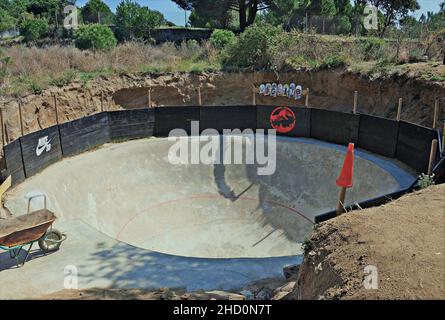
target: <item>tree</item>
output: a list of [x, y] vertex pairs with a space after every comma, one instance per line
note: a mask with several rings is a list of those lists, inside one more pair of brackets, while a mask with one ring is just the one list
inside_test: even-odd
[[384, 36], [389, 26], [393, 25], [395, 21], [399, 21], [406, 17], [409, 13], [420, 9], [420, 5], [419, 5], [417, 0], [368, 0], [370, 4], [376, 7], [382, 14], [384, 18], [382, 24], [382, 26], [379, 33], [380, 37]]
[[[195, 8], [193, 10], [189, 18], [190, 24], [195, 27], [203, 27], [219, 29], [228, 29], [231, 24], [233, 16], [232, 15], [232, 11], [226, 7], [222, 6], [217, 6], [211, 1], [207, 1], [209, 2], [204, 2]], [[222, 4], [227, 5], [227, 1]]]
[[20, 33], [24, 38], [25, 41], [28, 42], [34, 41], [43, 37], [48, 33], [49, 26], [46, 18], [41, 18], [35, 17], [31, 14], [26, 14], [23, 20], [20, 24]]
[[84, 22], [87, 23], [112, 24], [114, 17], [114, 15], [108, 5], [101, 0], [89, 0], [81, 10], [81, 14]]
[[218, 12], [220, 16], [233, 10], [237, 13], [239, 20], [240, 32], [244, 31], [249, 26], [253, 24], [259, 12], [275, 6], [274, 0], [216, 0], [212, 1], [206, 0], [173, 0], [180, 8], [191, 11], [196, 10], [200, 16], [202, 12], [211, 11]]
[[62, 21], [64, 17], [64, 8], [69, 5], [75, 5], [75, 0], [28, 0], [23, 3], [27, 3], [26, 8], [27, 12], [31, 13], [35, 16], [47, 19], [48, 23], [56, 25], [59, 25], [59, 21]]
[[1, 8], [0, 9], [0, 33], [6, 31], [10, 30], [14, 28], [15, 28], [17, 22], [15, 18], [10, 15], [7, 11]]
[[116, 26], [116, 35], [119, 40], [126, 40], [134, 38], [147, 38], [150, 30], [167, 22], [164, 17], [160, 12], [151, 10], [147, 7], [142, 7], [137, 3], [130, 0], [123, 0], [118, 6], [116, 10], [115, 24]]
[[83, 49], [101, 50], [110, 49], [116, 46], [117, 41], [112, 31], [109, 27], [102, 25], [98, 24], [82, 25], [78, 30], [76, 30], [74, 35], [76, 48]]

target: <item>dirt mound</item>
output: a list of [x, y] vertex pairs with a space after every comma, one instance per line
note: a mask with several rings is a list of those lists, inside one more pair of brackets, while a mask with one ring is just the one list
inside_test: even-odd
[[[304, 262], [300, 269], [297, 288], [293, 293], [294, 298], [303, 299], [445, 299], [445, 185], [438, 185], [406, 196], [383, 206], [350, 213], [318, 225], [307, 244]], [[377, 290], [373, 284], [370, 273], [377, 276]]]

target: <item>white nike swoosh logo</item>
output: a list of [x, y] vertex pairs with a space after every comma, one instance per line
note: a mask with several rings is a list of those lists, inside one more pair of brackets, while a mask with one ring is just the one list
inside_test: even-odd
[[37, 156], [40, 156], [46, 148], [48, 144], [49, 145], [52, 139], [48, 141], [47, 141], [45, 145], [38, 147], [40, 146], [37, 146], [36, 151]]

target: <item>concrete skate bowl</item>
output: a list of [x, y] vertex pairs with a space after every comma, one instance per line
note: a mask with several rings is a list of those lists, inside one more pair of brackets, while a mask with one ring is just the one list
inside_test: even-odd
[[[348, 191], [346, 206], [364, 207], [379, 204], [411, 190], [418, 174], [427, 170], [431, 141], [438, 136], [436, 131], [409, 123], [362, 115], [356, 115], [316, 109], [291, 108], [296, 121], [293, 129], [277, 137], [276, 170], [272, 175], [259, 175], [258, 170], [263, 164], [194, 164], [174, 165], [168, 159], [169, 151], [175, 142], [165, 138], [172, 129], [182, 129], [188, 144], [198, 141], [199, 147], [208, 144], [193, 134], [211, 128], [222, 134], [223, 129], [268, 129], [272, 127], [271, 115], [277, 108], [273, 106], [226, 106], [222, 107], [169, 107], [100, 113], [24, 136], [4, 148], [8, 174], [12, 175], [14, 187], [8, 195], [6, 205], [13, 214], [26, 213], [27, 198], [39, 192], [48, 195], [49, 207], [64, 221], [79, 219], [107, 236], [141, 249], [179, 257], [219, 260], [223, 269], [227, 261], [241, 258], [245, 267], [252, 263], [266, 265], [270, 273], [261, 276], [279, 275], [284, 264], [299, 262], [297, 257], [302, 253], [301, 245], [312, 230], [314, 223], [331, 217], [336, 206], [338, 191], [335, 180], [341, 168], [347, 144], [354, 141], [356, 148], [354, 187]], [[244, 150], [255, 141], [255, 136], [234, 134], [231, 144]], [[442, 159], [437, 156], [435, 171], [440, 174]], [[195, 132], [191, 129], [192, 121], [199, 121], [199, 131]]]

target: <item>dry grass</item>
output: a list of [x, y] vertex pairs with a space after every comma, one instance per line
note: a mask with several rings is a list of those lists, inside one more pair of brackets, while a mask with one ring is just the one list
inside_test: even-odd
[[[208, 42], [199, 43], [192, 41], [179, 45], [168, 43], [157, 45], [152, 45], [136, 42], [123, 43], [111, 50], [102, 52], [82, 51], [72, 46], [49, 46], [45, 48], [17, 46], [5, 49], [3, 53], [11, 58], [11, 63], [8, 67], [8, 74], [0, 87], [0, 94], [7, 96], [14, 96], [29, 92], [38, 93], [50, 85], [63, 86], [77, 78], [85, 82], [99, 75], [119, 73], [139, 73], [208, 71], [220, 69], [223, 56]], [[283, 32], [273, 50], [269, 63], [272, 69], [289, 71], [301, 68], [323, 68], [350, 67], [354, 70], [367, 70], [366, 66], [371, 66], [366, 73], [378, 75], [390, 73], [394, 70], [399, 71], [403, 65], [419, 61], [425, 51], [425, 46], [422, 42], [405, 39], [382, 40], [371, 38], [341, 37], [293, 32], [287, 33]], [[420, 75], [436, 81], [443, 81], [443, 75], [430, 68]], [[440, 50], [436, 45], [427, 46], [430, 58], [438, 60]]]
[[91, 75], [117, 73], [181, 71], [202, 71], [219, 68], [217, 51], [208, 43], [199, 44], [193, 42], [185, 43], [179, 46], [169, 43], [156, 46], [135, 42], [129, 42], [120, 45], [112, 50], [100, 52], [82, 51], [72, 46], [53, 46], [44, 48], [17, 46], [6, 49], [3, 53], [11, 58], [11, 63], [8, 69], [8, 75], [6, 81], [6, 85], [1, 92], [6, 95], [15, 95], [27, 92], [38, 92], [51, 85], [63, 85], [77, 78], [87, 78]]

